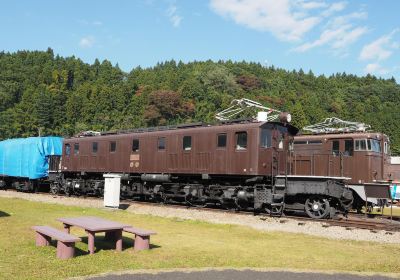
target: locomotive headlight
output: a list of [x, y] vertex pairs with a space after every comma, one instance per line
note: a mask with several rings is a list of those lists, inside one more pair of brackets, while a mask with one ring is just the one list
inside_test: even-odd
[[291, 114], [287, 112], [281, 112], [279, 116], [279, 118], [280, 122], [285, 123], [290, 123], [291, 121]]

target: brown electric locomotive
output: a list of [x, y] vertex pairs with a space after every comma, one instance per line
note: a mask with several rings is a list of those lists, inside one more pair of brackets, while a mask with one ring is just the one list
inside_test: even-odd
[[[365, 205], [366, 195], [364, 190], [366, 185], [369, 188], [375, 188], [375, 192], [387, 193], [384, 188], [388, 189], [388, 183], [391, 178], [389, 175], [390, 157], [390, 144], [389, 139], [385, 134], [373, 132], [361, 131], [353, 131], [351, 128], [339, 130], [306, 135], [297, 135], [294, 140], [292, 149], [291, 166], [293, 174], [304, 175], [327, 176], [339, 176], [348, 178], [347, 183], [349, 187], [353, 192], [354, 199], [353, 208], [359, 210]], [[381, 201], [368, 197], [369, 205], [379, 204]]]
[[351, 192], [345, 186], [340, 176], [294, 176], [290, 173], [289, 146], [298, 130], [287, 123], [274, 122], [236, 121], [212, 125], [200, 124], [130, 130], [64, 139], [60, 176], [54, 182], [50, 188], [53, 193], [96, 195], [102, 195], [104, 187], [103, 173], [116, 173], [121, 175], [121, 197], [178, 203], [196, 206], [217, 205], [229, 208], [263, 211], [280, 216], [284, 210], [296, 210], [305, 211], [310, 217], [317, 218], [330, 217], [338, 211], [345, 211], [350, 207], [352, 199]]

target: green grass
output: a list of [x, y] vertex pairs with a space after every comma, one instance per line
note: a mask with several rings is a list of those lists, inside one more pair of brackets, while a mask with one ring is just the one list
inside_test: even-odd
[[[338, 241], [304, 235], [277, 232], [267, 233], [245, 227], [230, 225], [217, 225], [204, 222], [162, 218], [146, 215], [137, 215], [120, 210], [116, 211], [33, 202], [17, 199], [0, 198], [0, 210], [10, 216], [0, 215], [0, 279], [57, 279], [123, 270], [217, 267], [231, 267], [284, 268], [288, 269], [366, 272], [376, 272], [397, 273], [400, 269], [400, 245], [347, 241]], [[93, 215], [114, 220], [157, 231], [158, 235], [153, 236], [151, 242], [156, 247], [149, 251], [135, 252], [131, 251], [131, 236], [124, 234], [124, 251], [118, 254], [102, 241], [102, 236], [97, 237], [96, 244], [99, 250], [93, 255], [86, 255], [87, 244], [83, 242], [77, 243], [77, 257], [69, 260], [58, 260], [55, 255], [56, 251], [55, 247], [34, 247], [34, 232], [29, 228], [33, 225], [47, 224], [61, 229], [61, 224], [54, 219], [68, 216]], [[72, 228], [72, 233], [87, 240], [83, 230]]]
[[[393, 207], [392, 210], [392, 215], [395, 217], [395, 216], [398, 217], [400, 216], [400, 208], [398, 207]], [[390, 205], [389, 207], [385, 207], [383, 211], [383, 214], [388, 215], [390, 215], [391, 214], [391, 210]], [[381, 214], [381, 212], [378, 212], [376, 208], [373, 212], [373, 213], [377, 214]]]

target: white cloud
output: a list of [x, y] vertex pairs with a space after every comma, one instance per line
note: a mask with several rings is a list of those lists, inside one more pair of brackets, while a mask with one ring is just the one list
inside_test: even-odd
[[274, 0], [211, 0], [210, 6], [213, 11], [222, 16], [233, 19], [238, 24], [243, 25], [256, 30], [270, 32], [279, 39], [285, 41], [297, 41], [303, 38], [303, 36], [320, 22], [321, 18], [318, 16], [308, 16], [307, 10], [314, 9], [322, 7], [324, 2], [295, 1], [283, 0], [278, 1]]
[[362, 20], [367, 18], [368, 16], [369, 15], [365, 12], [361, 11], [362, 12], [355, 12], [348, 14], [334, 17], [334, 18], [328, 21], [327, 26], [335, 27], [339, 27], [342, 25], [351, 23], [354, 20]]
[[94, 45], [95, 41], [95, 38], [92, 36], [88, 36], [81, 38], [81, 39], [79, 43], [79, 46], [83, 48], [90, 48]]
[[332, 43], [332, 48], [337, 49], [345, 48], [356, 41], [363, 35], [368, 32], [368, 28], [366, 27], [357, 27], [357, 28], [346, 30]]
[[306, 9], [313, 9], [326, 8], [328, 6], [325, 2], [317, 1], [308, 2], [304, 1], [298, 1], [297, 3], [301, 8]]
[[392, 38], [394, 34], [400, 31], [400, 29], [395, 29], [390, 33], [381, 37], [374, 41], [369, 44], [365, 45], [361, 50], [359, 58], [362, 60], [374, 60], [381, 61], [385, 60], [391, 56], [393, 52], [393, 50], [399, 48], [399, 43], [395, 42], [392, 42]]
[[390, 70], [381, 66], [380, 64], [376, 63], [369, 63], [371, 64], [367, 64], [367, 65], [364, 69], [364, 71], [365, 73], [374, 74], [384, 75], [389, 73], [390, 71]]
[[368, 32], [368, 28], [365, 26], [359, 27], [355, 27], [352, 21], [356, 19], [365, 19], [368, 15], [364, 12], [356, 12], [347, 15], [334, 17], [333, 19], [329, 20], [325, 27], [325, 30], [321, 33], [319, 38], [311, 42], [307, 42], [295, 48], [294, 51], [299, 52], [304, 52], [314, 48], [322, 46], [327, 45], [337, 53], [341, 50], [345, 50], [350, 45], [359, 39], [363, 35]]
[[323, 11], [322, 15], [326, 17], [328, 17], [337, 12], [344, 10], [347, 5], [347, 2], [338, 2], [330, 5], [329, 8], [324, 11]]
[[174, 5], [170, 5], [166, 12], [166, 13], [169, 19], [174, 27], [179, 27], [180, 24], [182, 19], [183, 19], [177, 12], [177, 7]]

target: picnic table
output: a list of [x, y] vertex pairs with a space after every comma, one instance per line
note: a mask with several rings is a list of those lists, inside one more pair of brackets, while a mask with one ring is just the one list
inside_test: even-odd
[[80, 216], [82, 217], [62, 218], [58, 218], [57, 220], [63, 223], [65, 232], [70, 233], [70, 227], [74, 226], [79, 227], [83, 229], [87, 232], [88, 236], [88, 245], [89, 253], [92, 254], [94, 253], [94, 248], [95, 234], [101, 232], [105, 232], [105, 237], [110, 240], [114, 240], [116, 243], [115, 247], [117, 251], [122, 251], [122, 232], [125, 227], [129, 227], [129, 225], [109, 220], [96, 217], [88, 216]]

